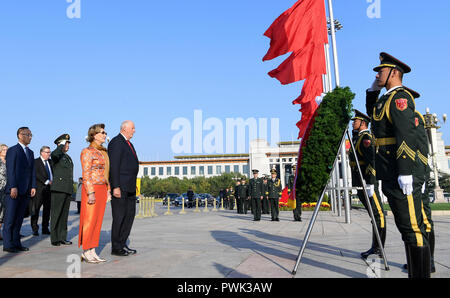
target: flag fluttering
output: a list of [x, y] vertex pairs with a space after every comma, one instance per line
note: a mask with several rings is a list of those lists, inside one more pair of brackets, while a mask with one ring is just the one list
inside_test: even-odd
[[303, 85], [301, 95], [292, 102], [301, 105], [300, 111], [302, 114], [301, 118], [297, 125], [299, 132], [298, 138], [303, 138], [307, 127], [313, 116], [318, 105], [314, 100], [323, 93], [323, 88], [322, 75], [326, 74], [326, 70], [324, 46], [328, 41], [325, 6], [324, 0], [299, 0], [290, 8], [278, 17], [266, 31], [264, 35], [270, 38], [270, 47], [267, 53], [263, 58], [263, 61], [270, 60], [290, 52], [292, 52], [290, 56], [275, 69], [269, 72], [270, 76], [279, 80], [281, 84], [288, 84], [302, 80], [306, 80]]

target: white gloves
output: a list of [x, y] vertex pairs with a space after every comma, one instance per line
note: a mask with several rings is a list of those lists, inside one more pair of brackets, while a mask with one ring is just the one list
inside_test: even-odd
[[398, 177], [398, 181], [399, 185], [405, 195], [411, 195], [413, 191], [413, 179], [412, 175], [399, 175]]
[[61, 141], [60, 141], [58, 145], [63, 145], [64, 146], [66, 144], [67, 140], [63, 140]]
[[379, 91], [384, 87], [379, 87], [377, 83], [377, 80], [375, 79], [371, 86], [368, 90], [371, 91]]
[[373, 197], [375, 191], [374, 186], [373, 184], [366, 184], [367, 187], [366, 190], [369, 197]]
[[422, 184], [421, 192], [424, 193], [425, 191], [426, 183], [424, 182], [423, 186]]

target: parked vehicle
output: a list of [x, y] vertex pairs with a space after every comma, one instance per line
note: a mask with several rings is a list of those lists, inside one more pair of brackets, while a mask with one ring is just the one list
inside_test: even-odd
[[180, 195], [176, 193], [168, 193], [163, 199], [163, 205], [167, 206], [167, 199], [169, 198], [171, 205], [174, 205], [175, 203], [175, 199]]

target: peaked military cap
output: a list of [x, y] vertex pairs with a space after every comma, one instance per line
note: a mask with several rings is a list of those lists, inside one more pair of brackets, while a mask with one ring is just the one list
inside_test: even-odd
[[277, 174], [277, 173], [276, 169], [271, 169], [270, 173], [273, 174]]
[[388, 67], [400, 70], [403, 73], [408, 73], [412, 70], [411, 69], [408, 65], [389, 54], [381, 51], [380, 56], [380, 65], [376, 66], [373, 70], [377, 72], [381, 69], [385, 67]]
[[411, 94], [415, 99], [420, 97], [420, 94], [416, 91], [405, 86], [402, 87], [407, 90], [407, 91], [411, 93]]
[[53, 142], [57, 145], [62, 141], [65, 140], [70, 143], [70, 135], [68, 134], [64, 134], [60, 136]]
[[370, 117], [367, 115], [363, 113], [356, 109], [354, 110], [355, 112], [355, 116], [350, 120], [354, 120], [359, 119], [366, 122], [366, 123], [370, 123]]

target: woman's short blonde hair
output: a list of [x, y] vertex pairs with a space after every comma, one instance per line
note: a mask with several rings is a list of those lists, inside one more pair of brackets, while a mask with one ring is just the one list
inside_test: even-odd
[[94, 138], [97, 133], [101, 132], [102, 131], [100, 130], [105, 128], [105, 125], [101, 123], [102, 124], [95, 124], [90, 127], [88, 131], [87, 142], [91, 143], [92, 142], [94, 141]]
[[8, 148], [9, 147], [5, 144], [0, 144], [0, 151], [2, 151], [4, 147]]

